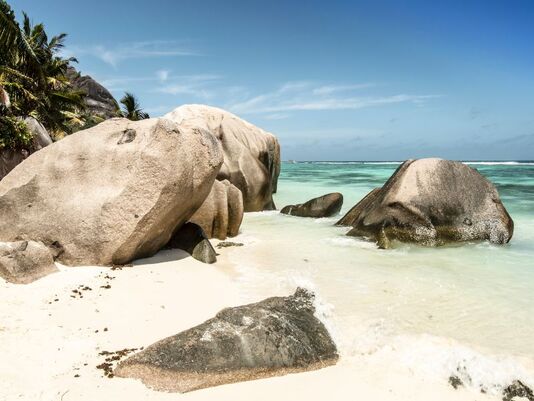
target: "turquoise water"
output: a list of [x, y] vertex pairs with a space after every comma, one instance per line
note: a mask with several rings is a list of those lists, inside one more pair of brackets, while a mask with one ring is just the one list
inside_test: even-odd
[[[339, 216], [326, 219], [310, 219], [281, 215], [276, 212], [249, 213], [245, 217], [239, 239], [245, 243], [234, 262], [238, 265], [243, 292], [256, 299], [259, 293], [269, 297], [273, 292], [288, 293], [298, 284], [313, 288], [320, 298], [324, 314], [337, 340], [342, 357], [354, 359], [396, 343], [396, 350], [404, 347], [412, 351], [428, 349], [428, 337], [432, 344], [448, 344], [431, 353], [437, 364], [442, 363], [440, 374], [447, 374], [446, 369], [469, 360], [472, 377], [478, 377], [480, 382], [489, 387], [503, 385], [506, 377], [534, 366], [534, 163], [506, 163], [470, 164], [497, 185], [502, 201], [515, 222], [514, 236], [509, 244], [502, 246], [480, 243], [434, 248], [405, 245], [393, 250], [379, 250], [373, 243], [345, 236], [348, 229], [332, 225], [371, 189], [382, 185], [397, 167], [399, 163], [340, 163], [315, 162], [311, 163], [284, 163], [275, 200], [278, 208], [335, 191], [344, 194], [344, 206]], [[516, 358], [509, 368], [497, 374], [491, 364], [503, 366], [502, 358]]]

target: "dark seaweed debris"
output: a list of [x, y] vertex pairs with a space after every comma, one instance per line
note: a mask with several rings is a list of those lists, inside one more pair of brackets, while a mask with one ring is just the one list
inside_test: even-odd
[[104, 371], [104, 376], [110, 378], [114, 378], [113, 370], [116, 364], [122, 359], [132, 353], [138, 350], [142, 350], [144, 347], [139, 348], [126, 348], [121, 350], [115, 351], [103, 351], [98, 354], [106, 357], [103, 363], [96, 366], [96, 368]]
[[462, 383], [461, 379], [457, 376], [454, 375], [449, 377], [449, 384], [455, 389], [456, 389], [461, 386], [463, 386], [463, 381]]

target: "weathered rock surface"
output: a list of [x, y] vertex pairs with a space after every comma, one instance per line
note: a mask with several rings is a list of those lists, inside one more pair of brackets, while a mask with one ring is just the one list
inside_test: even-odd
[[331, 193], [310, 200], [302, 204], [292, 205], [285, 206], [279, 213], [302, 217], [311, 217], [315, 218], [330, 217], [339, 213], [343, 204], [343, 195], [340, 193]]
[[41, 149], [49, 145], [53, 142], [48, 132], [45, 128], [39, 121], [32, 117], [27, 117], [23, 119], [32, 135], [33, 135], [33, 139], [31, 149], [32, 151], [36, 151]]
[[99, 117], [103, 120], [115, 117], [117, 117], [119, 108], [118, 103], [107, 89], [89, 76], [82, 76], [74, 67], [68, 67], [67, 76], [74, 89], [85, 92], [86, 94], [85, 100], [86, 106], [90, 115]]
[[167, 243], [174, 231], [191, 217], [204, 201], [210, 191], [223, 159], [220, 145], [211, 134], [200, 128], [179, 127], [168, 119], [152, 119], [135, 122], [116, 117], [90, 129], [78, 132], [35, 153], [9, 173], [0, 183], [0, 241], [29, 240], [41, 241], [46, 245], [54, 244], [64, 250], [58, 257], [62, 263], [70, 265], [98, 265], [125, 264], [134, 259], [153, 255]]
[[2, 86], [0, 84], [0, 105], [5, 107], [8, 108], [11, 106], [10, 99], [8, 94]]
[[458, 241], [487, 240], [497, 244], [507, 243], [513, 235], [513, 222], [502, 203], [494, 185], [474, 169], [462, 163], [439, 159], [406, 160], [382, 187], [372, 191], [340, 220], [337, 224], [354, 227], [347, 235], [366, 237], [376, 241], [381, 248], [390, 248], [392, 241], [414, 242], [429, 246]]
[[114, 372], [118, 376], [140, 379], [145, 385], [158, 390], [178, 392], [184, 392], [229, 383], [316, 369], [335, 364], [338, 358], [336, 347], [324, 325], [314, 315], [313, 294], [300, 288], [292, 296], [270, 298], [254, 304], [224, 309], [213, 318], [200, 325], [160, 341], [120, 363]]
[[175, 232], [166, 246], [166, 248], [175, 249], [181, 249], [187, 252], [195, 259], [207, 264], [215, 263], [217, 254], [214, 249], [202, 228], [198, 225], [194, 223], [189, 222], [182, 225], [180, 229]]
[[217, 238], [223, 240], [229, 236], [232, 237], [238, 235], [244, 212], [242, 194], [240, 190], [238, 189], [227, 180], [215, 181], [213, 186], [208, 196], [202, 205], [191, 218], [190, 221], [201, 226], [208, 238]]
[[516, 400], [521, 398], [521, 399], [530, 401], [534, 401], [534, 392], [529, 387], [519, 380], [515, 380], [512, 384], [506, 387], [503, 392], [503, 401], [511, 401]]
[[275, 206], [271, 194], [276, 192], [278, 176], [280, 171], [280, 146], [275, 136], [226, 111], [213, 107], [201, 105], [185, 105], [177, 108], [164, 116], [186, 127], [201, 127], [207, 129], [221, 142], [224, 153], [224, 162], [217, 178], [221, 180], [227, 179], [243, 193], [244, 212], [267, 210], [274, 210]]
[[19, 284], [25, 284], [29, 283], [58, 270], [55, 265], [52, 252], [43, 244], [39, 242], [29, 241], [18, 241], [16, 242], [0, 242], [0, 276], [9, 282]]
[[28, 149], [0, 149], [0, 181], [14, 168], [24, 160], [32, 153], [37, 151], [51, 144], [52, 140], [47, 131], [39, 121], [32, 117], [26, 117], [24, 120], [29, 130], [33, 136], [33, 140]]

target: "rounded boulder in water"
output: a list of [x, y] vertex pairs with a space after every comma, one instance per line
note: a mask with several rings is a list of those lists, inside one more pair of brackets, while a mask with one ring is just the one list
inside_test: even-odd
[[460, 162], [432, 158], [405, 161], [381, 188], [373, 190], [343, 217], [337, 224], [354, 227], [347, 235], [369, 238], [376, 241], [381, 248], [391, 248], [392, 241], [411, 242], [432, 246], [452, 242], [486, 240], [496, 244], [503, 244], [509, 242], [513, 234], [513, 221], [501, 201], [496, 187], [476, 170]]

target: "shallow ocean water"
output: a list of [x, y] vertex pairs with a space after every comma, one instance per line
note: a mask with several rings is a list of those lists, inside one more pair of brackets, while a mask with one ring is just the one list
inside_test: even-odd
[[514, 235], [509, 245], [499, 246], [481, 242], [435, 248], [406, 245], [390, 250], [381, 250], [373, 243], [343, 235], [349, 229], [333, 226], [336, 221], [373, 188], [381, 186], [398, 166], [398, 162], [369, 163], [353, 162], [284, 163], [275, 200], [278, 208], [335, 191], [344, 194], [344, 205], [339, 216], [326, 219], [310, 219], [281, 215], [277, 211], [246, 214], [238, 240], [245, 243], [233, 261], [238, 267], [240, 288], [250, 301], [275, 294], [288, 294], [298, 285], [313, 289], [318, 295], [320, 313], [336, 339], [342, 358], [357, 358], [389, 349], [395, 351], [395, 357], [416, 369], [445, 376], [456, 371], [463, 371], [475, 387], [498, 388], [516, 376], [532, 382], [531, 369], [534, 365], [534, 163], [499, 162], [470, 164], [496, 185], [504, 204], [515, 223]]

